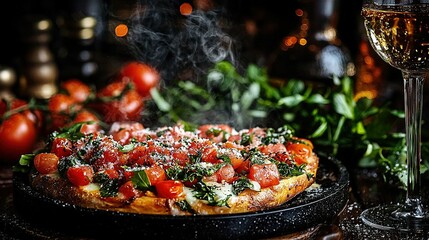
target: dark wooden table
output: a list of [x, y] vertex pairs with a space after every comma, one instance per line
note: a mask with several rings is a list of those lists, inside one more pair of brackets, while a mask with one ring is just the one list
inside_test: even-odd
[[[360, 170], [351, 172], [350, 197], [348, 203], [343, 210], [332, 223], [317, 225], [305, 230], [284, 236], [275, 237], [269, 239], [321, 239], [325, 240], [338, 239], [381, 239], [385, 240], [390, 239], [429, 239], [428, 233], [406, 233], [398, 231], [384, 231], [375, 229], [364, 224], [360, 218], [360, 214], [366, 207], [374, 205], [381, 202], [395, 201], [404, 197], [404, 191], [391, 186], [391, 183], [386, 183], [380, 180], [380, 176], [375, 171]], [[8, 240], [23, 239], [73, 239], [60, 233], [56, 233], [52, 236], [52, 232], [47, 233], [24, 223], [13, 213], [13, 192], [12, 171], [10, 166], [1, 166], [0, 175], [0, 239]], [[78, 238], [81, 239], [91, 239], [89, 238]]]

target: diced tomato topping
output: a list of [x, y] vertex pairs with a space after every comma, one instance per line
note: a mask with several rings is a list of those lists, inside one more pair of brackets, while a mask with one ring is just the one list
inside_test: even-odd
[[83, 186], [87, 185], [92, 182], [94, 174], [92, 167], [85, 165], [81, 166], [71, 167], [67, 169], [67, 176], [69, 180], [73, 185], [78, 186]]
[[231, 142], [239, 144], [241, 141], [241, 136], [239, 135], [232, 135], [226, 140], [229, 142]]
[[121, 159], [120, 155], [121, 155], [118, 149], [110, 146], [109, 146], [104, 149], [104, 150], [99, 158], [97, 158], [93, 164], [96, 170], [100, 170], [117, 166], [121, 165]]
[[119, 174], [117, 170], [113, 169], [107, 169], [103, 172], [111, 179], [115, 179], [119, 178]]
[[[226, 142], [225, 142], [223, 146], [226, 148], [233, 149], [243, 150], [244, 148], [244, 146], [240, 145], [236, 142], [232, 141], [228, 141]], [[234, 135], [237, 136], [239, 135]]]
[[218, 163], [220, 162], [220, 158], [219, 160], [217, 154], [217, 150], [216, 148], [211, 146], [206, 146], [202, 151], [202, 161], [212, 163]]
[[308, 146], [312, 149], [314, 149], [313, 143], [308, 139], [304, 138], [293, 137], [293, 139], [299, 143], [300, 143], [304, 144]]
[[156, 184], [155, 186], [157, 194], [158, 197], [165, 198], [170, 198], [168, 199], [176, 198], [180, 197], [183, 193], [183, 189], [184, 185], [180, 181], [172, 180], [164, 180], [166, 181], [161, 181]]
[[134, 175], [134, 171], [124, 171], [123, 174], [126, 181], [131, 180]]
[[134, 186], [133, 182], [132, 181], [128, 181], [126, 182], [120, 186], [118, 191], [122, 196], [125, 200], [130, 200], [130, 199], [135, 197], [138, 193], [138, 191]]
[[207, 141], [192, 141], [189, 145], [188, 149], [189, 155], [196, 155], [201, 152], [204, 147], [209, 145], [211, 144], [210, 141], [206, 140]]
[[236, 179], [235, 175], [235, 171], [232, 165], [230, 164], [226, 164], [217, 171], [216, 170], [215, 174], [217, 178], [217, 182], [221, 182], [225, 181], [226, 182], [231, 183]]
[[240, 166], [238, 166], [235, 170], [238, 174], [245, 175], [249, 172], [250, 168], [250, 160], [244, 160]]
[[141, 165], [145, 164], [146, 160], [147, 152], [147, 147], [145, 146], [137, 146], [128, 154], [129, 156], [128, 161], [130, 165], [137, 165], [141, 166]]
[[59, 159], [57, 155], [53, 153], [40, 153], [35, 156], [34, 161], [34, 165], [37, 171], [42, 174], [48, 174], [57, 171]]
[[167, 179], [166, 176], [165, 172], [163, 168], [157, 165], [154, 165], [144, 170], [151, 184], [152, 185], [156, 185], [158, 182], [163, 181]]
[[224, 161], [229, 161], [233, 167], [235, 169], [236, 169], [241, 166], [242, 162], [243, 164], [244, 159], [242, 155], [238, 149], [234, 148], [228, 148], [223, 150], [221, 155], [217, 156], [221, 158], [224, 156], [225, 157]]
[[268, 164], [253, 164], [250, 168], [249, 173], [248, 175], [249, 179], [253, 180], [259, 183], [262, 188], [264, 188], [272, 186], [279, 184], [280, 180], [280, 175], [278, 169], [276, 165], [272, 163]]
[[188, 162], [189, 164], [189, 155], [187, 151], [179, 149], [176, 149], [172, 154], [173, 157], [175, 162], [176, 163], [181, 166], [185, 166]]
[[260, 152], [264, 153], [264, 154], [268, 155], [276, 153], [286, 152], [287, 150], [284, 144], [280, 143], [278, 143], [274, 144], [262, 145], [259, 147]]
[[301, 143], [291, 143], [286, 146], [287, 150], [291, 153], [296, 164], [300, 165], [306, 163], [307, 163], [307, 159], [311, 156], [312, 152], [312, 151], [311, 147], [305, 144]]

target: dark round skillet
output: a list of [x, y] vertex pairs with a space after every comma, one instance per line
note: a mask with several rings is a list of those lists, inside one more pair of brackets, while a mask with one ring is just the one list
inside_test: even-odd
[[[20, 222], [26, 222], [20, 227], [29, 232], [40, 231], [50, 231], [57, 234], [79, 238], [107, 238], [131, 236], [137, 236], [142, 239], [255, 239], [285, 235], [309, 228], [322, 223], [330, 223], [346, 206], [348, 199], [349, 174], [340, 161], [329, 157], [321, 157], [319, 170], [317, 176], [317, 182], [321, 187], [308, 190], [282, 206], [268, 210], [242, 214], [195, 216], [170, 216], [134, 214], [84, 208], [46, 197], [33, 190], [25, 181], [26, 177], [20, 174], [14, 174], [13, 193], [13, 202], [15, 214], [15, 228], [19, 228]], [[34, 227], [34, 231], [27, 229]]]

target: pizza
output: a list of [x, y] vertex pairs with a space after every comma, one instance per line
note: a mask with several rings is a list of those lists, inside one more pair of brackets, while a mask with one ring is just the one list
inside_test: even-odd
[[315, 182], [319, 161], [312, 144], [308, 139], [296, 137], [290, 128], [282, 127], [277, 129], [257, 127], [237, 130], [227, 124], [207, 124], [192, 128], [181, 124], [152, 128], [144, 127], [140, 122], [116, 122], [107, 130], [84, 134], [81, 130], [82, 124], [77, 124], [65, 129], [51, 133], [41, 149], [31, 154], [21, 156], [20, 164], [28, 168], [29, 183], [31, 188], [50, 198], [87, 208], [143, 214], [180, 215], [199, 215], [244, 213], [264, 210], [279, 206], [290, 200], [311, 186]]

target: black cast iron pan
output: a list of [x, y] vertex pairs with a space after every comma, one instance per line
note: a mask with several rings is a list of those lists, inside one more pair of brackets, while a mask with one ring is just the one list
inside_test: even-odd
[[346, 169], [339, 160], [327, 157], [320, 157], [320, 165], [316, 182], [321, 187], [308, 190], [282, 206], [270, 210], [241, 214], [205, 216], [167, 216], [134, 214], [84, 208], [46, 197], [32, 189], [25, 180], [25, 176], [18, 174], [14, 175], [13, 205], [14, 209], [14, 226], [8, 226], [12, 229], [24, 231], [30, 234], [36, 232], [49, 235], [49, 233], [76, 238], [92, 239], [136, 236], [141, 239], [256, 239], [279, 236], [297, 232], [324, 223], [331, 223], [347, 204], [348, 198], [349, 175]]

